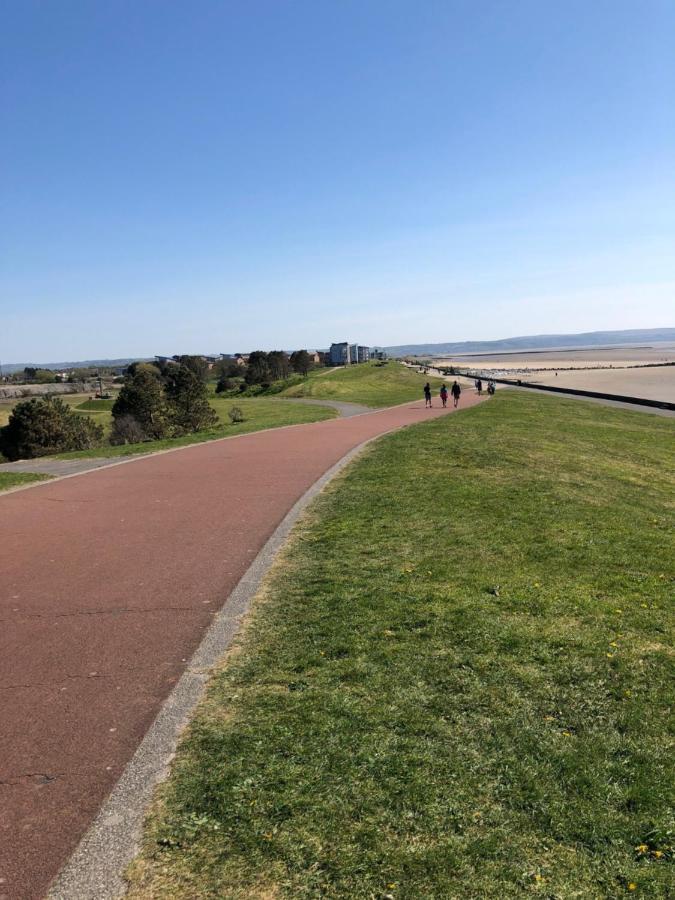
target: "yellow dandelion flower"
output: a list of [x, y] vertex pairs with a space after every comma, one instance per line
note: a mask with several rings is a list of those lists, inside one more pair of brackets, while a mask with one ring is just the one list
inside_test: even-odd
[[625, 689], [624, 694], [627, 697], [631, 697], [632, 695], [632, 691], [630, 690], [626, 690]]
[[642, 843], [635, 848], [637, 852], [642, 854], [647, 852], [648, 848], [648, 845]]
[[637, 888], [637, 884], [633, 882], [632, 882], [628, 884], [627, 889], [630, 891], [635, 891]]
[[656, 850], [652, 852], [655, 858], [659, 859], [664, 855], [662, 850]]
[[609, 646], [614, 647], [614, 648], [618, 647], [618, 646], [617, 642], [613, 641], [611, 642], [610, 642]]

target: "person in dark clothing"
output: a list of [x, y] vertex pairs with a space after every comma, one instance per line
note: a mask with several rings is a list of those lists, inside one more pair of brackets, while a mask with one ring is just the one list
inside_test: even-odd
[[427, 382], [424, 387], [425, 404], [425, 408], [432, 408], [431, 390], [429, 382]]
[[476, 388], [479, 395], [482, 395], [482, 390], [483, 384], [482, 386], [482, 381], [479, 377], [476, 382]]
[[447, 388], [445, 384], [443, 384], [440, 390], [440, 397], [442, 402], [442, 406], [445, 408], [447, 404], [448, 393]]
[[454, 407], [457, 407], [461, 393], [461, 387], [455, 379], [451, 388], [451, 393], [453, 397], [453, 403]]

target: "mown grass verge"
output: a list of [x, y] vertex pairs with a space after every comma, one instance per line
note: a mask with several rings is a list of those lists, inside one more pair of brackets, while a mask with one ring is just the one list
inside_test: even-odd
[[12, 472], [0, 472], [0, 492], [12, 488], [39, 481], [47, 480], [51, 476], [40, 474]]
[[158, 796], [131, 880], [131, 898], [497, 898], [535, 895], [550, 898], [667, 897], [672, 883], [672, 718], [672, 421], [567, 400], [505, 392], [482, 406], [383, 438], [314, 503], [267, 581], [241, 640], [215, 677]]
[[[209, 401], [219, 415], [219, 421], [213, 428], [181, 437], [115, 446], [105, 445], [87, 450], [75, 451], [59, 454], [56, 458], [64, 459], [125, 456], [153, 452], [235, 435], [248, 433], [259, 430], [297, 424], [303, 424], [333, 418], [337, 415], [336, 411], [330, 408], [280, 402], [275, 400], [253, 399], [223, 398], [216, 396], [209, 396]], [[244, 421], [232, 424], [227, 413], [235, 406], [240, 407], [244, 416]]]
[[423, 385], [429, 380], [437, 395], [442, 379], [426, 377], [396, 361], [389, 361], [384, 365], [375, 362], [334, 369], [329, 368], [312, 370], [300, 383], [296, 383], [282, 391], [279, 396], [337, 400], [357, 403], [376, 408], [390, 406], [418, 399], [423, 396]]

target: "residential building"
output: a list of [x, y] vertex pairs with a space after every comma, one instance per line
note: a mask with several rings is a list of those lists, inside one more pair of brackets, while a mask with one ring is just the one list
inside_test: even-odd
[[345, 365], [350, 363], [350, 346], [348, 342], [342, 342], [338, 343], [332, 343], [330, 347], [329, 354], [330, 365], [335, 366]]
[[370, 359], [370, 348], [362, 345], [354, 344], [348, 342], [332, 343], [329, 353], [329, 364], [334, 366], [354, 364], [366, 362]]

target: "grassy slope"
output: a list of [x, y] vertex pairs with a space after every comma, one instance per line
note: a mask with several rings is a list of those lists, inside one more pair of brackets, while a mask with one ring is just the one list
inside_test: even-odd
[[552, 898], [667, 897], [671, 862], [673, 759], [667, 736], [672, 696], [672, 421], [566, 400], [504, 392], [481, 407], [383, 438], [316, 502], [269, 580], [241, 643], [214, 680], [182, 747], [147, 828], [143, 856], [134, 866], [132, 898], [243, 898], [261, 897], [484, 898], [538, 896]]
[[51, 476], [30, 473], [0, 472], [0, 491], [34, 482], [48, 479]]
[[339, 369], [319, 369], [312, 371], [302, 383], [291, 387], [282, 392], [280, 396], [338, 400], [358, 403], [373, 407], [383, 407], [421, 398], [424, 383], [429, 380], [434, 388], [438, 389], [441, 383], [440, 379], [429, 379], [405, 368], [399, 362], [391, 361], [385, 366], [378, 366], [374, 363], [356, 365]]
[[[218, 413], [219, 423], [214, 428], [179, 438], [148, 442], [132, 445], [114, 446], [105, 446], [84, 451], [76, 451], [60, 454], [59, 458], [76, 458], [107, 457], [152, 452], [157, 450], [171, 448], [264, 429], [324, 420], [335, 417], [337, 412], [329, 408], [308, 406], [302, 404], [282, 403], [274, 400], [256, 399], [222, 398], [210, 395], [209, 400]], [[244, 421], [235, 425], [231, 424], [227, 414], [235, 406], [239, 406], [245, 417]], [[111, 415], [107, 413], [93, 413], [96, 421], [101, 421], [101, 417]]]

